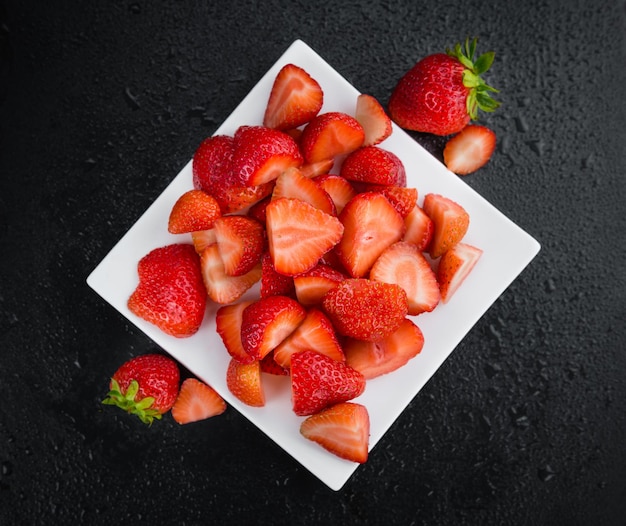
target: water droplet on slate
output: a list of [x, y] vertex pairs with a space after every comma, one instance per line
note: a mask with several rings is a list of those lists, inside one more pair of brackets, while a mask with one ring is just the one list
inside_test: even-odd
[[140, 109], [140, 105], [137, 99], [137, 96], [132, 93], [129, 87], [126, 87], [124, 91], [125, 98], [130, 107], [134, 110]]
[[524, 117], [517, 117], [515, 120], [517, 130], [521, 132], [526, 132], [529, 130], [529, 126]]
[[9, 461], [3, 461], [1, 467], [1, 472], [2, 476], [7, 476], [12, 474], [13, 470], [13, 466], [11, 462]]
[[538, 469], [538, 476], [539, 478], [542, 482], [546, 482], [552, 479], [556, 474], [550, 465], [545, 465], [545, 466]]

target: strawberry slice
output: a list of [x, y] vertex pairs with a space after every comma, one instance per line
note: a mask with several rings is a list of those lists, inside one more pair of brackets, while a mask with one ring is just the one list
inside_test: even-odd
[[307, 123], [319, 113], [323, 104], [323, 92], [318, 82], [314, 79], [303, 69], [293, 64], [285, 64], [278, 73], [274, 81], [266, 108], [263, 122], [264, 126], [284, 130], [289, 130]]
[[404, 219], [406, 218], [416, 205], [418, 194], [417, 189], [412, 187], [406, 187], [390, 185], [391, 186], [381, 186], [374, 189], [386, 197], [402, 217]]
[[371, 95], [367, 94], [360, 94], [357, 98], [355, 115], [356, 120], [362, 125], [365, 135], [363, 146], [368, 146], [377, 145], [389, 137], [392, 133], [392, 121], [385, 111], [383, 107], [377, 99]]
[[186, 192], [180, 196], [172, 207], [168, 221], [168, 231], [173, 234], [179, 234], [205, 230], [212, 228], [214, 223], [221, 215], [221, 210], [218, 202], [210, 195], [203, 191], [194, 189]]
[[276, 347], [299, 326], [306, 316], [306, 310], [294, 299], [284, 296], [269, 296], [257, 300], [243, 310], [242, 314], [241, 331], [241, 338], [243, 349], [256, 360], [260, 360]]
[[304, 273], [298, 275], [293, 278], [294, 287], [297, 300], [304, 306], [310, 306], [320, 304], [324, 295], [332, 288], [347, 277], [339, 271], [332, 267], [323, 263], [318, 263], [315, 267]]
[[347, 203], [351, 199], [357, 194], [351, 184], [342, 176], [335, 174], [323, 174], [313, 178], [313, 181], [329, 194], [335, 206], [337, 213], [341, 212]]
[[397, 155], [392, 152], [376, 146], [365, 146], [354, 151], [347, 156], [342, 164], [340, 171], [340, 175], [350, 181], [372, 184], [383, 185], [406, 186], [406, 171], [403, 163]]
[[365, 379], [362, 374], [341, 362], [313, 350], [305, 350], [291, 355], [291, 366], [292, 407], [296, 415], [303, 416], [311, 415], [334, 404], [348, 401], [361, 395], [365, 389]]
[[219, 394], [210, 386], [194, 378], [187, 378], [182, 382], [178, 396], [171, 410], [172, 416], [176, 422], [182, 425], [207, 419], [221, 414], [226, 410], [227, 406], [225, 402]]
[[314, 308], [309, 310], [305, 318], [302, 322], [282, 343], [278, 345], [274, 351], [274, 360], [281, 366], [285, 368], [290, 368], [291, 357], [294, 353], [309, 349], [313, 349], [318, 352], [339, 361], [344, 361], [344, 354], [338, 340], [333, 326], [329, 319], [324, 313]]
[[268, 353], [264, 358], [260, 360], [260, 364], [261, 372], [277, 376], [289, 376], [289, 370], [283, 367], [277, 363], [274, 359], [274, 351]]
[[347, 364], [362, 373], [367, 380], [392, 372], [403, 366], [420, 353], [424, 344], [424, 337], [418, 326], [409, 319], [405, 319], [396, 331], [379, 341], [371, 342], [349, 338], [344, 343], [344, 350]]
[[480, 258], [483, 252], [480, 248], [464, 243], [459, 243], [442, 255], [437, 271], [437, 276], [441, 293], [442, 302], [447, 303], [474, 267]]
[[308, 163], [303, 165], [300, 169], [303, 175], [310, 178], [329, 173], [334, 165], [334, 159], [323, 159], [325, 160], [318, 161], [314, 163]]
[[338, 218], [328, 214], [299, 199], [287, 198], [279, 198], [269, 203], [266, 210], [267, 218], [267, 232], [270, 251], [276, 271], [286, 275], [295, 275], [305, 272], [315, 266], [321, 257], [338, 243], [342, 236], [344, 228]]
[[430, 217], [433, 222], [433, 235], [431, 243], [428, 250], [432, 258], [437, 258], [463, 239], [468, 229], [470, 219], [469, 215], [461, 205], [450, 199], [441, 195], [430, 193], [425, 196], [423, 206], [424, 212]]
[[251, 363], [255, 359], [247, 353], [242, 346], [241, 335], [242, 314], [246, 307], [252, 303], [252, 300], [248, 300], [221, 306], [216, 313], [216, 330], [230, 356], [242, 363]]
[[226, 274], [230, 276], [240, 276], [247, 273], [257, 266], [265, 249], [265, 230], [262, 224], [247, 216], [236, 215], [222, 216], [215, 222], [214, 227], [217, 245], [224, 267]]
[[444, 162], [448, 169], [459, 175], [466, 175], [476, 171], [487, 163], [495, 151], [496, 143], [496, 135], [492, 130], [483, 126], [471, 124], [466, 126], [455, 136], [448, 140], [444, 148], [443, 155]]
[[311, 179], [303, 176], [301, 172], [295, 168], [291, 168], [284, 172], [277, 178], [272, 194], [272, 199], [285, 198], [295, 198], [304, 201], [330, 215], [336, 215], [336, 209], [333, 201], [328, 193]]
[[365, 463], [368, 458], [370, 427], [369, 415], [365, 406], [351, 402], [343, 402], [335, 405], [305, 419], [300, 426], [300, 433], [306, 438], [317, 443], [328, 451], [343, 459], [359, 463]]
[[350, 201], [346, 205], [338, 217], [344, 227], [344, 234], [337, 246], [337, 254], [344, 267], [352, 277], [361, 277], [365, 276], [375, 261], [386, 248], [403, 237], [404, 229], [404, 221], [400, 215], [384, 196], [376, 192], [366, 192], [357, 195]]
[[314, 163], [328, 159], [333, 159], [338, 156], [345, 155], [362, 146], [364, 139], [364, 132], [362, 127], [354, 117], [342, 112], [329, 112], [318, 115], [307, 124], [300, 139], [300, 146], [306, 163]]
[[250, 206], [246, 213], [247, 216], [256, 220], [261, 224], [265, 226], [266, 220], [266, 208], [271, 200], [271, 193], [259, 201]]
[[197, 253], [201, 255], [205, 248], [208, 246], [216, 243], [216, 238], [215, 231], [212, 227], [210, 229], [191, 232], [191, 239]]
[[421, 251], [425, 251], [431, 242], [434, 228], [433, 222], [420, 206], [415, 205], [408, 215], [404, 218], [405, 228], [405, 232], [402, 240], [413, 244]]
[[370, 279], [387, 283], [394, 283], [403, 288], [407, 295], [409, 316], [433, 311], [440, 301], [439, 285], [435, 274], [422, 252], [410, 243], [400, 241], [395, 243], [385, 250], [373, 265], [369, 275]]
[[261, 259], [262, 270], [260, 290], [260, 298], [275, 295], [279, 295], [295, 297], [294, 277], [278, 273], [275, 269], [270, 252], [265, 252]]
[[263, 407], [265, 404], [265, 394], [263, 389], [260, 362], [256, 360], [245, 365], [232, 357], [227, 368], [226, 379], [227, 387], [232, 394], [238, 399], [245, 404], [254, 407]]

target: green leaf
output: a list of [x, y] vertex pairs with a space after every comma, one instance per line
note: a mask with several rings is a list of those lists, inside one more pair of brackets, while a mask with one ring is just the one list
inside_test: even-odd
[[486, 52], [479, 57], [474, 63], [474, 69], [475, 73], [479, 75], [485, 73], [490, 68], [493, 63], [495, 56], [495, 52]]
[[486, 112], [492, 112], [496, 110], [501, 104], [501, 103], [497, 101], [492, 98], [486, 93], [478, 92], [476, 95], [476, 100], [478, 107], [482, 110]]

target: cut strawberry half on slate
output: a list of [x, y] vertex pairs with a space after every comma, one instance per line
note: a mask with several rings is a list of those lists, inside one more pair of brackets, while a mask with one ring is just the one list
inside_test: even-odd
[[485, 165], [489, 161], [495, 150], [496, 144], [496, 135], [491, 129], [478, 125], [468, 125], [456, 135], [448, 140], [444, 148], [443, 155], [444, 162], [448, 169], [459, 175], [466, 175], [474, 172]]
[[178, 396], [171, 410], [172, 416], [176, 422], [182, 425], [207, 419], [221, 414], [226, 410], [227, 406], [222, 397], [210, 386], [194, 378], [187, 378], [182, 382]]

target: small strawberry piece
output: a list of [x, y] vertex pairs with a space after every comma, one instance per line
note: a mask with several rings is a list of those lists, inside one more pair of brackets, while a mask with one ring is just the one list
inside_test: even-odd
[[231, 357], [242, 363], [251, 363], [255, 359], [244, 350], [242, 345], [241, 336], [242, 314], [246, 307], [253, 302], [249, 300], [222, 306], [217, 310], [215, 319], [216, 323], [216, 330], [221, 339], [227, 351]]
[[333, 201], [328, 193], [311, 179], [303, 176], [301, 172], [295, 168], [291, 168], [284, 172], [277, 178], [272, 195], [272, 199], [285, 198], [295, 198], [304, 201], [330, 215], [336, 215], [336, 209]]
[[191, 236], [192, 242], [197, 253], [201, 255], [205, 248], [210, 245], [214, 244], [217, 242], [214, 228], [192, 232], [191, 231]]
[[367, 146], [354, 151], [347, 156], [341, 166], [340, 175], [350, 181], [382, 185], [406, 186], [406, 173], [404, 165], [398, 156], [392, 152], [376, 146]]
[[266, 221], [266, 208], [271, 200], [271, 194], [261, 200], [252, 205], [248, 210], [246, 214], [247, 216], [257, 220], [260, 224], [265, 225]]
[[300, 168], [302, 175], [310, 178], [329, 173], [334, 165], [334, 159], [324, 159], [313, 163], [309, 163], [305, 164]]
[[320, 114], [310, 121], [304, 129], [300, 141], [300, 146], [306, 163], [314, 163], [347, 154], [362, 146], [365, 135], [362, 127], [354, 117], [342, 112], [329, 112]]
[[425, 196], [423, 206], [424, 212], [430, 217], [433, 222], [433, 236], [428, 250], [432, 258], [437, 258], [463, 239], [469, 227], [470, 218], [469, 215], [463, 207], [454, 201], [442, 195], [430, 193]]
[[102, 401], [103, 404], [116, 406], [131, 414], [136, 415], [144, 423], [151, 424], [154, 419], [161, 419], [163, 414], [170, 410], [174, 404], [179, 393], [180, 372], [178, 366], [174, 360], [166, 356], [158, 354], [147, 354], [132, 358], [120, 366], [113, 375], [109, 384], [109, 391], [106, 398]]
[[474, 246], [464, 243], [459, 243], [442, 255], [437, 271], [437, 276], [441, 293], [442, 302], [447, 303], [475, 266], [484, 251]]
[[219, 394], [210, 386], [194, 378], [188, 378], [183, 381], [177, 398], [171, 410], [172, 416], [176, 422], [182, 425], [207, 419], [221, 414], [226, 410], [227, 406], [225, 402]]
[[230, 276], [240, 276], [247, 273], [257, 266], [265, 249], [265, 230], [262, 224], [247, 216], [235, 215], [229, 215], [217, 219], [214, 226], [217, 245], [224, 267], [225, 272]]
[[229, 391], [239, 400], [245, 404], [254, 407], [263, 407], [265, 404], [265, 395], [262, 383], [260, 362], [256, 360], [248, 364], [244, 364], [232, 358], [229, 363], [226, 375], [226, 381]]
[[413, 244], [421, 251], [425, 251], [431, 242], [434, 229], [433, 222], [420, 206], [415, 205], [408, 215], [404, 218], [405, 226], [405, 232], [402, 240]]
[[496, 135], [492, 130], [486, 127], [478, 125], [468, 125], [456, 135], [448, 140], [444, 148], [443, 155], [444, 162], [448, 169], [459, 175], [466, 175], [476, 171], [487, 163], [495, 151], [496, 143]]
[[383, 107], [377, 99], [371, 95], [367, 94], [360, 94], [357, 98], [355, 114], [356, 120], [362, 125], [365, 135], [363, 146], [368, 146], [377, 145], [389, 137], [392, 133], [392, 122], [390, 118], [386, 113]]
[[386, 337], [398, 328], [408, 313], [408, 302], [406, 293], [399, 285], [362, 279], [347, 279], [343, 281], [325, 295], [322, 305], [324, 310], [331, 320], [337, 332], [342, 335], [363, 340], [376, 341]]
[[154, 325], [167, 334], [180, 338], [189, 337], [197, 332], [204, 318], [206, 303], [206, 293], [203, 283], [199, 258], [192, 244], [173, 244], [154, 249], [140, 260], [137, 267], [139, 279], [139, 283], [129, 298], [127, 304], [128, 308], [132, 313]]
[[361, 395], [365, 389], [365, 379], [362, 374], [341, 362], [313, 350], [305, 350], [291, 355], [291, 368], [292, 405], [294, 413], [299, 416], [305, 416], [314, 414], [325, 408], [335, 404], [348, 401]]
[[294, 353], [311, 349], [330, 357], [338, 361], [344, 361], [344, 354], [338, 340], [333, 326], [328, 317], [320, 310], [314, 308], [309, 310], [305, 318], [302, 322], [274, 351], [274, 360], [280, 365], [285, 368], [290, 368], [291, 357]]
[[263, 125], [272, 128], [283, 130], [290, 130], [307, 123], [319, 113], [323, 104], [323, 92], [318, 82], [314, 79], [303, 69], [293, 64], [286, 64], [279, 72], [274, 81], [264, 115]]
[[335, 208], [338, 214], [342, 211], [344, 207], [356, 194], [355, 190], [350, 183], [342, 176], [335, 174], [323, 174], [313, 178], [313, 181], [329, 194], [335, 206]]
[[403, 218], [406, 218], [416, 205], [417, 198], [418, 194], [417, 189], [411, 187], [393, 186], [383, 186], [378, 188], [374, 191], [378, 191], [385, 196]]
[[365, 276], [375, 261], [386, 248], [403, 237], [404, 229], [404, 222], [401, 216], [382, 194], [375, 192], [367, 192], [356, 195], [344, 208], [338, 218], [344, 226], [344, 234], [337, 246], [337, 254], [344, 267], [352, 277], [361, 277]]
[[403, 288], [407, 295], [409, 315], [416, 315], [434, 310], [440, 300], [439, 286], [434, 271], [420, 250], [410, 243], [399, 241], [385, 250], [373, 265], [369, 275], [370, 279], [387, 283], [394, 283]]
[[295, 292], [294, 277], [278, 273], [275, 269], [270, 252], [265, 252], [261, 259], [262, 269], [260, 292], [260, 297], [263, 298], [268, 296], [279, 295], [295, 297]]
[[293, 278], [295, 289], [296, 298], [303, 306], [310, 306], [320, 304], [324, 295], [332, 288], [347, 277], [331, 266], [319, 262], [315, 267], [304, 273], [298, 275]]
[[221, 210], [218, 202], [210, 195], [203, 191], [194, 189], [186, 192], [178, 198], [172, 208], [168, 221], [168, 231], [173, 234], [179, 234], [210, 229], [214, 223], [221, 215]]
[[287, 198], [279, 198], [272, 201], [266, 208], [267, 222], [266, 226], [270, 251], [276, 271], [286, 275], [296, 275], [307, 271], [314, 267], [322, 256], [336, 245], [340, 240], [345, 229], [338, 218], [326, 213], [299, 199]]
[[283, 172], [292, 167], [299, 167], [303, 161], [298, 145], [292, 137], [281, 131], [262, 126], [240, 126], [234, 134], [234, 148], [231, 167], [232, 177], [236, 184], [247, 187], [252, 187], [269, 183], [273, 181]]
[[365, 406], [351, 402], [346, 402], [337, 404], [307, 418], [303, 421], [300, 427], [300, 433], [306, 438], [319, 444], [326, 450], [343, 459], [361, 464], [366, 462], [368, 458], [370, 427], [369, 415]]
[[278, 376], [289, 376], [289, 370], [283, 367], [277, 363], [274, 359], [274, 352], [272, 351], [260, 360], [260, 364], [261, 372]]
[[244, 351], [256, 360], [260, 360], [275, 348], [296, 329], [306, 316], [306, 309], [292, 298], [284, 296], [269, 296], [257, 300], [243, 310], [242, 314], [241, 331], [241, 340]]
[[409, 319], [405, 319], [397, 330], [388, 336], [376, 342], [371, 342], [349, 338], [344, 342], [344, 350], [347, 364], [362, 373], [367, 380], [392, 372], [398, 369], [420, 353], [424, 344], [423, 334], [417, 325]]

